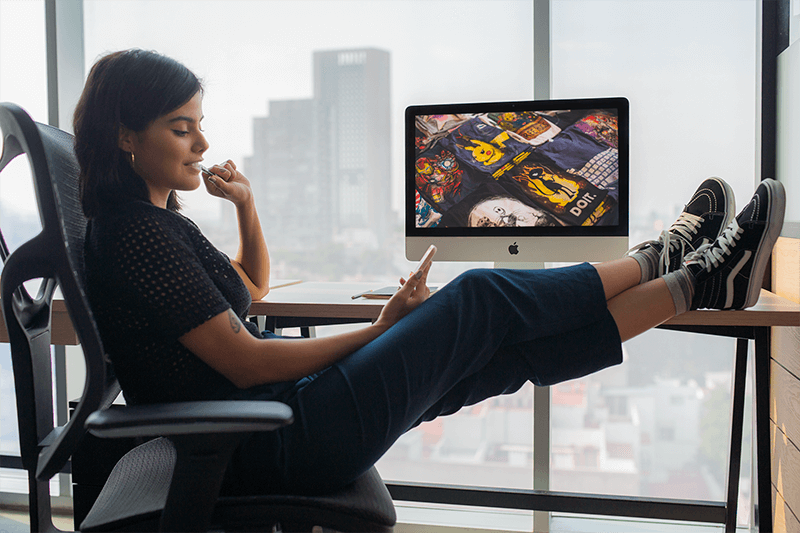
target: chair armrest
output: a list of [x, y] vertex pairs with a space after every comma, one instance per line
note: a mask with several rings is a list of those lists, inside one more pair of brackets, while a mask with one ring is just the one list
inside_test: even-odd
[[293, 422], [293, 413], [290, 407], [280, 402], [262, 401], [199, 401], [119, 407], [114, 407], [94, 412], [87, 418], [86, 425], [89, 432], [96, 436], [104, 438], [169, 436], [270, 431], [289, 424]]

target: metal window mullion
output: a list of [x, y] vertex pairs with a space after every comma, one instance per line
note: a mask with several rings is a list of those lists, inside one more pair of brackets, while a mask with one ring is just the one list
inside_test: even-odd
[[[535, 387], [533, 405], [533, 490], [550, 492], [550, 456], [551, 452], [550, 439], [550, 387]], [[550, 511], [534, 511], [534, 532], [549, 533]]]
[[[45, 0], [45, 23], [47, 78], [48, 124], [71, 132], [73, 111], [82, 90], [84, 81], [84, 44], [83, 21], [83, 0]], [[62, 346], [54, 346], [55, 396], [55, 408], [56, 418], [59, 425], [66, 423], [68, 417], [66, 348]], [[60, 473], [59, 478], [60, 496], [71, 496], [71, 480], [68, 474]]]
[[84, 43], [83, 20], [83, 0], [45, 0], [45, 20], [47, 79], [48, 123], [66, 131], [72, 132], [72, 113], [82, 91], [84, 80]]
[[[551, 98], [551, 0], [533, 0], [533, 55], [534, 99], [546, 100]], [[550, 435], [550, 387], [535, 387], [533, 406], [533, 486], [534, 490], [550, 491], [550, 456], [551, 452]], [[551, 513], [547, 511], [533, 511], [534, 531], [546, 533], [550, 532], [550, 521]]]

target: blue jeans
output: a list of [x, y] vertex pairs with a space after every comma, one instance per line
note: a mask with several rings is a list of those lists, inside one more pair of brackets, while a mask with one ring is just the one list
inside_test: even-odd
[[296, 422], [277, 431], [251, 435], [235, 453], [226, 478], [226, 492], [325, 492], [344, 486], [372, 466], [404, 432], [423, 422], [494, 396], [516, 392], [528, 380], [537, 385], [548, 385], [582, 376], [622, 362], [621, 340], [615, 323], [608, 310], [599, 275], [590, 264], [534, 271], [508, 270], [472, 270], [453, 280], [374, 341], [320, 373], [292, 383], [257, 387], [237, 392], [235, 399], [281, 400], [293, 408]]

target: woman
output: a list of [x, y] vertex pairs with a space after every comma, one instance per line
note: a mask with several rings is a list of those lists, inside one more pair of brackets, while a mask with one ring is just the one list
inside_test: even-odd
[[[202, 131], [202, 87], [197, 77], [182, 65], [157, 53], [129, 50], [104, 56], [93, 66], [74, 116], [75, 146], [80, 165], [83, 208], [89, 220], [85, 252], [88, 294], [104, 343], [129, 404], [202, 399], [273, 399], [288, 403], [294, 411], [295, 423], [278, 431], [251, 435], [238, 450], [227, 472], [227, 491], [326, 491], [343, 486], [372, 466], [400, 435], [417, 424], [493, 396], [517, 391], [527, 380], [543, 386], [575, 378], [621, 362], [622, 342], [687, 310], [700, 307], [741, 308], [755, 304], [766, 261], [782, 225], [784, 200], [781, 186], [770, 179], [760, 185], [752, 201], [734, 219], [732, 191], [721, 179], [707, 179], [692, 197], [677, 222], [656, 241], [645, 242], [623, 258], [607, 263], [538, 271], [475, 270], [458, 277], [431, 297], [426, 284], [428, 269], [406, 279], [374, 324], [353, 332], [317, 339], [287, 339], [259, 332], [245, 319], [251, 300], [267, 294], [270, 264], [249, 184], [231, 160], [211, 168], [215, 175], [201, 174], [200, 165], [208, 145]], [[180, 215], [175, 191], [197, 189], [202, 182], [210, 194], [232, 201], [238, 216], [240, 247], [234, 260], [215, 249], [190, 220]]]

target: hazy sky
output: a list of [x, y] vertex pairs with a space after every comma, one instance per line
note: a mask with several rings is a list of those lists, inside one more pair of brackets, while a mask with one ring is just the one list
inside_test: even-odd
[[[103, 52], [131, 47], [154, 49], [181, 60], [205, 80], [204, 125], [211, 145], [206, 160], [240, 160], [252, 153], [252, 117], [268, 114], [268, 100], [311, 97], [312, 53], [316, 50], [374, 46], [392, 53], [393, 184], [394, 206], [400, 208], [403, 170], [402, 117], [406, 105], [438, 102], [527, 99], [532, 96], [532, 0], [446, 1], [374, 0], [357, 2], [252, 0], [193, 1], [171, 0], [85, 0], [85, 44], [87, 69]], [[741, 203], [751, 193], [755, 167], [756, 67], [756, 0], [552, 0], [553, 97], [626, 96], [631, 100], [631, 134], [632, 213], [682, 205], [703, 177], [719, 175], [731, 182]], [[46, 121], [44, 99], [44, 42], [25, 51], [30, 60], [16, 61], [15, 36], [43, 31], [43, 1], [0, 0], [0, 100], [31, 101], [27, 106], [38, 120]], [[192, 215], [216, 212], [219, 204], [197, 192], [188, 197]], [[9, 78], [5, 73], [16, 64], [23, 74]]]
[[757, 60], [757, 3], [752, 0], [644, 0], [638, 1], [554, 0], [552, 17], [553, 95], [559, 97], [586, 96], [590, 94], [627, 96], [631, 102], [631, 213], [644, 213], [672, 205], [675, 216], [703, 178], [716, 175], [732, 184], [739, 206], [748, 201], [754, 188], [756, 166]]
[[[205, 126], [211, 146], [206, 157], [210, 162], [230, 158], [240, 161], [252, 152], [252, 117], [268, 114], [268, 100], [310, 98], [312, 94], [312, 53], [317, 50], [370, 47], [391, 51], [394, 189], [395, 205], [399, 210], [403, 169], [402, 119], [404, 107], [413, 103], [531, 98], [533, 93], [532, 70], [532, 2], [521, 0], [485, 2], [382, 0], [344, 2], [318, 1], [181, 1], [175, 0], [85, 1], [87, 65], [103, 52], [135, 46], [154, 49], [181, 60], [205, 80], [207, 90], [204, 102]], [[486, 21], [507, 13], [501, 26], [487, 29]], [[488, 82], [500, 71], [503, 83]]]

